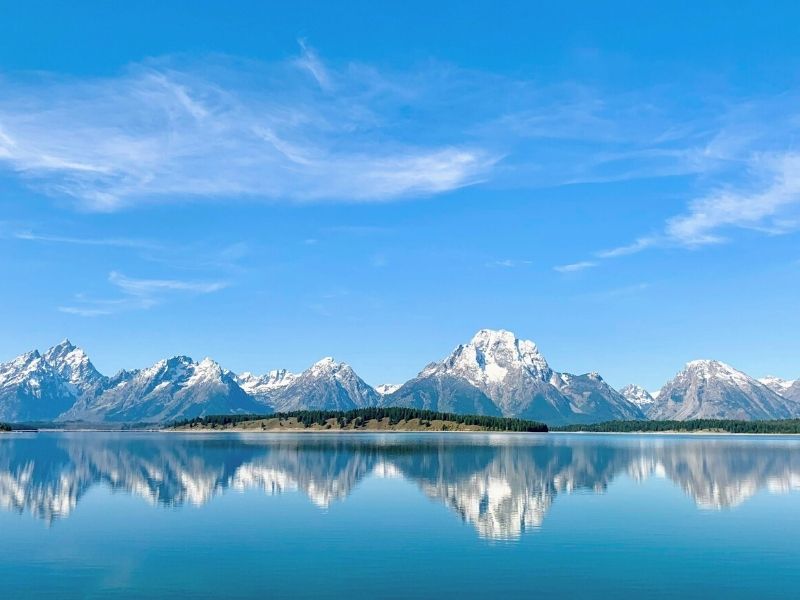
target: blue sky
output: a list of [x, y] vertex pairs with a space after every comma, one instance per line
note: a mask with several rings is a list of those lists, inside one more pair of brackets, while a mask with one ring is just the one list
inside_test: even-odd
[[655, 389], [691, 358], [717, 358], [756, 375], [799, 376], [800, 225], [800, 8], [794, 3], [651, 3], [409, 2], [390, 7], [364, 2], [225, 3], [67, 3], [0, 2], [0, 324], [0, 359], [68, 337], [86, 349], [102, 371], [145, 366], [166, 355], [212, 356], [230, 369], [260, 372], [280, 366], [299, 371], [326, 354], [351, 363], [369, 383], [402, 382], [483, 327], [506, 328], [537, 342], [554, 369], [572, 372], [599, 371], [613, 386], [636, 382]]

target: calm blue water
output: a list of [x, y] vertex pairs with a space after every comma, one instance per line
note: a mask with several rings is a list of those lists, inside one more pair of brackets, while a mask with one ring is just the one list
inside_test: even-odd
[[100, 598], [339, 597], [429, 598], [550, 597], [797, 598], [800, 588], [800, 438], [528, 434], [478, 434], [297, 435], [42, 433], [0, 435], [0, 588], [4, 597]]

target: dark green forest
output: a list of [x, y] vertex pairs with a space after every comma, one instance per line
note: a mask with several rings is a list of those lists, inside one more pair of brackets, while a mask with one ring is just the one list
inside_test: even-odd
[[773, 434], [800, 434], [800, 419], [748, 421], [713, 419], [695, 419], [697, 420], [679, 421], [612, 421], [595, 424], [579, 425], [570, 425], [550, 428], [551, 431], [574, 432], [655, 432], [675, 431], [682, 432], [707, 431], [717, 431], [731, 433]]
[[294, 418], [306, 427], [316, 424], [321, 426], [331, 419], [337, 419], [341, 427], [347, 427], [352, 423], [357, 427], [366, 421], [388, 419], [392, 425], [413, 419], [427, 421], [442, 420], [470, 426], [478, 426], [490, 431], [533, 432], [547, 432], [548, 428], [546, 424], [521, 419], [474, 415], [462, 415], [409, 408], [383, 407], [373, 407], [344, 411], [324, 411], [318, 410], [275, 413], [268, 415], [226, 415], [201, 417], [173, 422], [170, 427], [226, 426], [253, 420], [276, 418], [285, 419]]

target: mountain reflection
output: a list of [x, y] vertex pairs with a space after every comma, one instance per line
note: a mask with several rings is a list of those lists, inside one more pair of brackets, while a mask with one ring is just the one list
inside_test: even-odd
[[48, 522], [69, 515], [89, 489], [98, 484], [139, 496], [153, 504], [166, 506], [201, 505], [227, 490], [259, 489], [269, 495], [299, 491], [321, 508], [346, 498], [366, 476], [400, 477], [417, 485], [427, 496], [443, 503], [476, 529], [481, 538], [511, 539], [540, 526], [557, 495], [582, 490], [602, 493], [613, 480], [623, 474], [640, 481], [652, 476], [665, 477], [680, 487], [702, 509], [719, 509], [736, 506], [762, 489], [777, 492], [800, 489], [800, 445], [795, 440], [643, 437], [626, 436], [492, 435], [439, 436], [285, 435], [268, 436], [65, 433], [61, 434], [10, 435], [0, 438], [0, 506], [10, 511], [28, 512]]

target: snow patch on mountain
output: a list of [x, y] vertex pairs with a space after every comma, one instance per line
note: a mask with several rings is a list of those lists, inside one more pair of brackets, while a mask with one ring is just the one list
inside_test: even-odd
[[390, 394], [394, 392], [400, 388], [402, 384], [379, 384], [374, 388], [379, 395], [384, 396]]
[[627, 400], [643, 410], [648, 409], [655, 401], [655, 397], [642, 387], [635, 384], [630, 384], [618, 390]]

